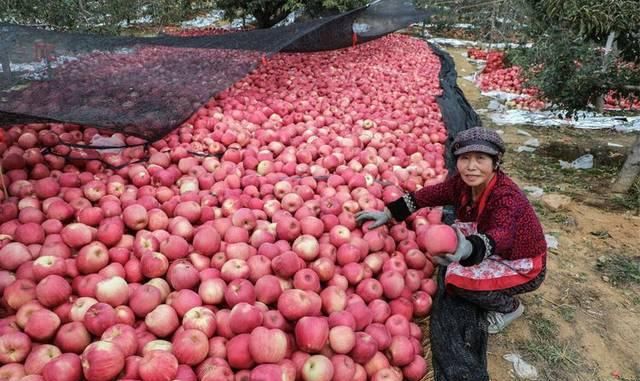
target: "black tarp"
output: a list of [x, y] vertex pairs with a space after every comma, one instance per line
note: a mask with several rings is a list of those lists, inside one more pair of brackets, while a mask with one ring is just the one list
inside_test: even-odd
[[[487, 346], [488, 338], [486, 312], [463, 299], [447, 293], [444, 282], [445, 268], [440, 266], [437, 272], [438, 291], [433, 299], [433, 306], [430, 319], [430, 335], [433, 367], [435, 381], [489, 381], [487, 368]], [[457, 85], [457, 74], [452, 57], [431, 43], [430, 48], [439, 56], [441, 63], [439, 78], [443, 94], [437, 99], [448, 134], [445, 159], [450, 176], [455, 173], [455, 160], [449, 148], [458, 132], [481, 125], [481, 120], [466, 99], [463, 92]], [[451, 206], [445, 206], [443, 218], [446, 223], [451, 224], [455, 218], [455, 212]]]

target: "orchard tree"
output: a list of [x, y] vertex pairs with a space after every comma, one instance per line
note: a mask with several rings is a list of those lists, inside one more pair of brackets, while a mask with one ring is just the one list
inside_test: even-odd
[[[535, 37], [533, 48], [520, 50], [510, 57], [528, 69], [527, 74], [530, 85], [539, 87], [549, 100], [570, 111], [583, 109], [592, 102], [598, 111], [603, 111], [604, 95], [612, 90], [623, 96], [640, 96], [640, 14], [638, 0], [528, 0], [530, 7], [531, 23], [530, 36]], [[613, 192], [624, 193], [629, 192], [640, 172], [640, 135], [633, 146], [612, 188]]]
[[539, 87], [550, 101], [570, 111], [583, 110], [589, 103], [594, 104], [598, 111], [602, 111], [604, 105], [603, 96], [612, 89], [622, 95], [638, 94], [640, 89], [640, 71], [636, 63], [640, 61], [638, 36], [640, 21], [639, 2], [634, 0], [528, 0], [530, 20], [528, 34], [534, 45], [531, 49], [521, 49], [511, 52], [510, 57], [513, 61], [528, 69], [527, 74], [530, 85]]
[[256, 26], [259, 28], [268, 28], [283, 20], [296, 5], [295, 1], [289, 0], [217, 0], [216, 7], [224, 11], [227, 19], [233, 19], [237, 16], [245, 18], [251, 14], [256, 20]]

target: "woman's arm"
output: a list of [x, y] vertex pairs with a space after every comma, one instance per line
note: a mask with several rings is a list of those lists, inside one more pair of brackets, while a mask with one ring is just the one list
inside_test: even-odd
[[408, 193], [386, 205], [393, 218], [397, 221], [403, 221], [417, 210], [425, 207], [429, 207], [447, 205], [456, 203], [459, 199], [462, 186], [459, 174], [448, 178], [442, 183], [430, 186], [424, 187], [415, 192]]

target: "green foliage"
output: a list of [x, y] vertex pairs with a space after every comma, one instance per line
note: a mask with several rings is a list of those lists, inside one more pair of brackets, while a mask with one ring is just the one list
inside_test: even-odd
[[[508, 60], [525, 68], [528, 85], [540, 88], [545, 97], [554, 104], [573, 113], [584, 108], [590, 104], [596, 104], [599, 97], [611, 90], [625, 96], [638, 93], [640, 82], [640, 68], [628, 62], [640, 60], [640, 46], [637, 39], [631, 38], [634, 29], [640, 22], [640, 14], [637, 10], [638, 1], [598, 0], [529, 0], [529, 7], [522, 8], [528, 15], [529, 22], [526, 37], [535, 45], [529, 49], [513, 49], [508, 54]], [[603, 48], [607, 37], [612, 32], [617, 32], [617, 47], [607, 55], [603, 54]]]
[[314, 17], [335, 13], [344, 12], [361, 7], [367, 4], [370, 1], [362, 0], [312, 0], [299, 3], [303, 5], [306, 12], [309, 16]]
[[155, 25], [166, 25], [182, 21], [194, 15], [196, 10], [217, 8], [223, 10], [227, 19], [255, 16], [257, 28], [266, 28], [274, 25], [285, 18], [291, 11], [304, 8], [310, 16], [316, 17], [327, 12], [343, 12], [367, 4], [367, 0], [314, 0], [308, 1], [294, 0], [124, 0], [0, 0], [0, 20], [24, 24], [48, 25], [58, 29], [101, 32], [116, 34], [131, 21], [144, 17], [150, 17]]
[[294, 0], [218, 0], [216, 3], [217, 8], [225, 11], [225, 18], [231, 19], [248, 15], [253, 15], [256, 19], [257, 28], [265, 28], [273, 26], [286, 17], [290, 12], [295, 10], [304, 9], [307, 16], [313, 17], [317, 17], [335, 13], [344, 12], [367, 4], [368, 0], [312, 0], [308, 1]]
[[609, 80], [611, 70], [602, 72], [602, 57], [594, 53], [594, 46], [583, 42], [579, 37], [568, 35], [566, 31], [556, 30], [550, 30], [547, 35], [541, 36], [531, 48], [520, 48], [511, 50], [508, 55], [509, 61], [525, 68], [525, 76], [528, 80], [526, 85], [538, 87], [550, 101], [571, 111], [582, 109], [597, 96], [603, 93], [603, 88]]
[[0, 20], [26, 24], [35, 24], [52, 26], [58, 29], [103, 32], [115, 34], [119, 32], [123, 26], [136, 19], [148, 16], [156, 23], [162, 25], [180, 21], [193, 15], [193, 11], [206, 1], [186, 0], [46, 0], [0, 0]]
[[[511, 62], [525, 68], [525, 75], [529, 81], [528, 85], [540, 88], [544, 96], [555, 105], [572, 113], [596, 102], [600, 96], [612, 89], [623, 96], [640, 93], [636, 87], [640, 85], [640, 68], [624, 63], [635, 62], [640, 63], [640, 13], [638, 0], [435, 0], [417, 0], [418, 4], [434, 12], [431, 29], [447, 31], [456, 23], [470, 23], [473, 29], [467, 29], [461, 38], [497, 42], [531, 42], [534, 46], [530, 49], [516, 49], [507, 53]], [[602, 53], [608, 34], [616, 31], [615, 50], [605, 59]]]
[[637, 0], [530, 0], [539, 18], [551, 25], [559, 24], [577, 31], [582, 35], [592, 36], [605, 35], [612, 31], [622, 32], [629, 31], [636, 31], [640, 20], [639, 4]]
[[257, 28], [267, 28], [272, 26], [283, 20], [295, 5], [295, 0], [217, 0], [216, 7], [224, 11], [226, 19], [233, 19], [236, 17], [244, 17], [252, 14], [256, 19]]

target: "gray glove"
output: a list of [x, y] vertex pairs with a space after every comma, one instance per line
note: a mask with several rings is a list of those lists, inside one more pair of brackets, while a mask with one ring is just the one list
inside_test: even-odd
[[383, 211], [374, 211], [376, 210], [368, 211], [364, 211], [358, 212], [355, 216], [356, 223], [361, 224], [368, 220], [372, 220], [376, 221], [368, 228], [370, 229], [374, 229], [383, 225], [389, 222], [393, 218], [390, 212], [386, 207]]
[[443, 266], [447, 266], [454, 262], [459, 262], [469, 257], [473, 251], [473, 247], [470, 241], [468, 241], [462, 232], [456, 227], [456, 233], [458, 241], [456, 251], [452, 254], [447, 254], [443, 257], [444, 256], [433, 256], [433, 261]]
[[457, 246], [455, 253], [444, 255], [450, 262], [459, 262], [463, 260], [468, 258], [471, 254], [473, 250], [473, 247], [470, 241], [468, 241], [463, 233], [456, 227], [456, 233], [458, 241]]

